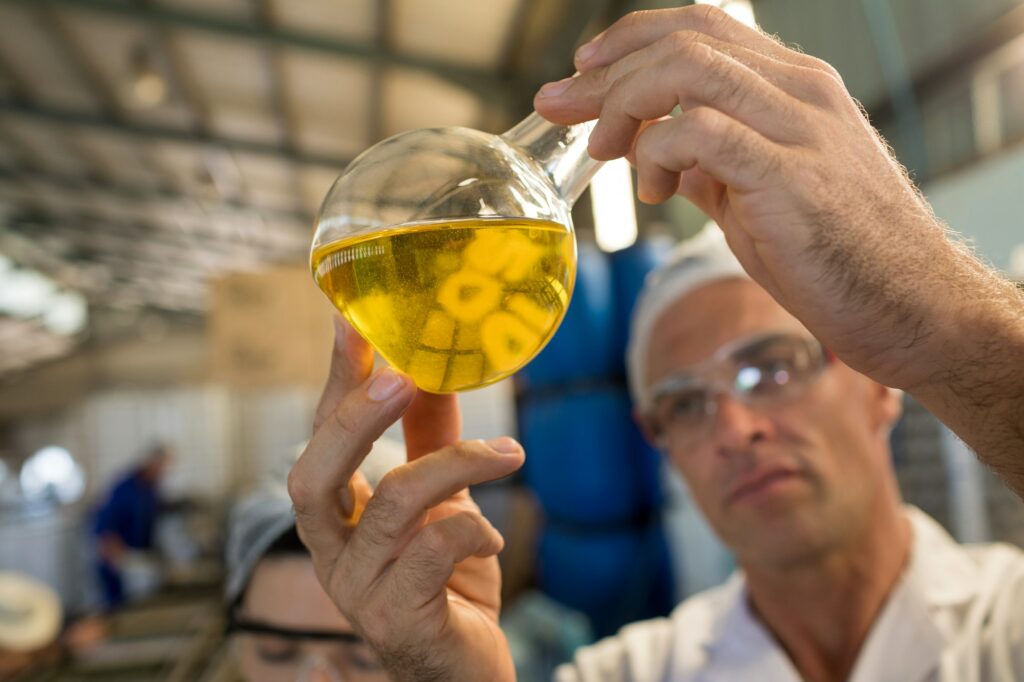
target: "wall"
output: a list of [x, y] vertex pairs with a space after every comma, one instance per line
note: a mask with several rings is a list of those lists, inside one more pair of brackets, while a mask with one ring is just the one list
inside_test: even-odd
[[[1015, 248], [1024, 250], [1024, 158], [1024, 145], [1018, 145], [997, 156], [931, 183], [925, 187], [925, 192], [937, 215], [953, 228], [973, 240], [979, 253], [999, 268], [1010, 272]], [[1024, 263], [1018, 262], [1012, 274], [1024, 278]], [[1017, 259], [1024, 259], [1019, 250]]]

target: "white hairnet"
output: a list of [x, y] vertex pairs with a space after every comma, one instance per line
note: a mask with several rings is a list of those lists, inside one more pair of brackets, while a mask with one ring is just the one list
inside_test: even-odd
[[656, 320], [677, 300], [696, 288], [716, 280], [732, 278], [749, 278], [729, 248], [720, 229], [712, 223], [697, 235], [677, 245], [665, 263], [647, 275], [634, 309], [627, 348], [627, 374], [631, 396], [635, 405], [644, 405], [645, 389], [644, 385], [651, 334]]
[[[295, 514], [286, 488], [287, 472], [306, 445], [301, 445], [292, 458], [284, 458], [279, 469], [270, 473], [257, 489], [239, 501], [233, 508], [230, 515], [225, 561], [226, 565], [225, 598], [228, 604], [233, 603], [243, 592], [256, 565], [270, 547], [281, 537], [295, 526]], [[380, 438], [359, 468], [373, 487], [386, 472], [405, 461], [404, 445], [387, 438]]]

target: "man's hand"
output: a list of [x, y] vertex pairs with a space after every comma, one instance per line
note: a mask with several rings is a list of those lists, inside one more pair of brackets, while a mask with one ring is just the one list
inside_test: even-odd
[[[522, 466], [524, 452], [513, 439], [459, 442], [459, 417], [455, 397], [418, 393], [409, 379], [387, 368], [370, 376], [373, 352], [351, 327], [339, 321], [331, 373], [314, 420], [314, 437], [289, 476], [289, 491], [295, 506], [299, 533], [312, 555], [318, 578], [333, 601], [378, 654], [394, 680], [514, 680], [514, 670], [506, 641], [498, 626], [500, 574], [496, 556], [504, 542], [469, 496], [467, 486], [505, 476]], [[376, 439], [403, 414], [409, 462], [389, 472], [373, 492], [357, 469]]]
[[577, 77], [543, 87], [534, 102], [538, 113], [565, 125], [599, 117], [590, 142], [591, 155], [601, 160], [627, 155], [637, 168], [639, 197], [648, 202], [660, 202], [677, 193], [690, 199], [718, 223], [745, 270], [849, 365], [884, 384], [905, 389], [923, 402], [1010, 480], [1019, 492], [1024, 491], [1024, 343], [1024, 302], [1020, 293], [950, 238], [828, 63], [792, 50], [709, 5], [630, 14], [576, 53]]
[[120, 567], [126, 555], [128, 550], [122, 539], [113, 532], [106, 532], [99, 537], [98, 546], [98, 553], [101, 559], [108, 564], [114, 567]]

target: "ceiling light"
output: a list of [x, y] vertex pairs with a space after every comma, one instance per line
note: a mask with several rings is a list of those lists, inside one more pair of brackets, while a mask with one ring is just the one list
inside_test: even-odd
[[133, 50], [131, 57], [130, 72], [131, 76], [130, 87], [133, 98], [141, 106], [147, 108], [153, 108], [162, 104], [166, 101], [168, 93], [168, 85], [165, 77], [156, 67], [156, 61], [152, 48], [140, 42]]
[[85, 298], [79, 293], [60, 288], [52, 279], [36, 271], [24, 268], [15, 267], [11, 260], [0, 253], [0, 314], [25, 320], [37, 320], [49, 331], [62, 336], [73, 336], [85, 328], [88, 317], [88, 307]]
[[83, 330], [88, 319], [87, 304], [84, 298], [79, 294], [72, 292], [61, 292], [51, 298], [43, 315], [43, 324], [52, 332], [65, 336], [71, 336]]
[[606, 252], [616, 251], [628, 247], [636, 241], [638, 232], [633, 191], [631, 168], [626, 159], [616, 159], [605, 164], [596, 174], [590, 184], [590, 195], [594, 218], [596, 238], [599, 247]]
[[41, 449], [31, 456], [22, 466], [19, 478], [22, 490], [27, 499], [36, 500], [54, 499], [65, 504], [70, 504], [81, 498], [85, 488], [85, 473], [67, 449], [56, 446], [49, 446]]
[[695, 4], [707, 4], [714, 5], [722, 9], [728, 14], [745, 25], [753, 27], [756, 25], [753, 8], [750, 0], [695, 0]]
[[16, 317], [29, 318], [37, 316], [45, 307], [48, 300], [54, 293], [56, 288], [52, 281], [35, 271], [19, 269], [5, 271], [2, 276], [2, 286], [0, 286], [0, 310]]

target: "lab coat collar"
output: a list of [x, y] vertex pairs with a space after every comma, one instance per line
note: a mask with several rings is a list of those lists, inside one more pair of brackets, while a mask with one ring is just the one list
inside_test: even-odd
[[917, 508], [909, 505], [904, 508], [913, 528], [914, 537], [912, 557], [903, 581], [914, 584], [931, 608], [962, 605], [975, 597], [983, 590], [983, 576], [966, 551], [935, 521]]
[[[865, 682], [876, 679], [880, 671], [884, 671], [885, 679], [920, 680], [938, 667], [948, 639], [934, 620], [934, 609], [966, 603], [981, 590], [979, 573], [968, 556], [937, 523], [915, 507], [907, 506], [906, 513], [913, 529], [913, 543], [908, 566], [873, 625], [856, 664], [851, 682]], [[722, 670], [725, 679], [747, 679], [736, 675], [756, 671], [758, 680], [800, 680], [797, 671], [774, 637], [751, 611], [744, 575], [737, 571], [723, 587], [722, 601], [725, 607], [723, 615], [708, 632], [704, 645], [705, 655], [717, 663], [711, 669]]]

